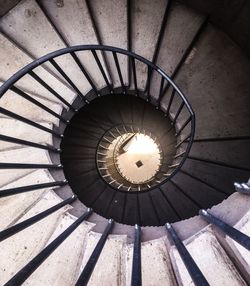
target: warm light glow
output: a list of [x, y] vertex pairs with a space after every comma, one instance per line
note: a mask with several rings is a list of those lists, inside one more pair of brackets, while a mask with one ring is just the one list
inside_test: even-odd
[[142, 134], [138, 133], [140, 134], [136, 134], [123, 148], [123, 150], [127, 152], [129, 154], [154, 154], [159, 152], [157, 145], [154, 141], [153, 139], [146, 135]]

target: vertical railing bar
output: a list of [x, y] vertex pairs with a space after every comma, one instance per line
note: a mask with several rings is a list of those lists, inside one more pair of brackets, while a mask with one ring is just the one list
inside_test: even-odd
[[183, 129], [187, 126], [190, 121], [191, 123], [192, 117], [193, 116], [189, 116], [189, 117], [177, 132], [175, 135], [177, 138], [179, 136]]
[[52, 134], [56, 136], [57, 137], [62, 138], [63, 136], [63, 135], [56, 132], [35, 122], [26, 118], [23, 117], [17, 114], [5, 109], [1, 107], [0, 108], [0, 113], [4, 114], [5, 115], [16, 119], [39, 129]]
[[[36, 1], [43, 12], [49, 22], [52, 26], [55, 31], [60, 38], [67, 47], [70, 47], [70, 44], [68, 40], [61, 32], [57, 27], [53, 21], [50, 17], [42, 3], [42, 1], [38, 0]], [[87, 72], [83, 66], [81, 62], [75, 53], [73, 52], [74, 53], [70, 53], [76, 63], [83, 73], [86, 78], [89, 82], [94, 90], [97, 95], [98, 93], [98, 91], [92, 80], [90, 76]]]
[[71, 109], [75, 111], [77, 111], [72, 105], [61, 96], [50, 86], [38, 76], [35, 72], [31, 70], [30, 72], [29, 70], [29, 75], [34, 78], [37, 82], [45, 88], [57, 98], [63, 103]]
[[137, 97], [138, 95], [139, 97], [137, 82], [137, 77], [136, 70], [135, 61], [134, 57], [131, 57], [132, 64], [133, 76], [134, 84]]
[[122, 87], [123, 93], [126, 93], [126, 89], [124, 83], [121, 71], [119, 61], [117, 55], [117, 53], [116, 52], [112, 52], [114, 59], [118, 74], [120, 82]]
[[173, 118], [172, 124], [175, 124], [177, 120], [177, 119], [181, 112], [184, 106], [184, 102], [183, 100], [175, 115], [174, 120]]
[[[162, 75], [161, 79], [160, 88], [159, 92], [158, 101], [159, 102], [159, 98], [162, 98], [162, 95], [164, 84], [165, 79]], [[158, 104], [157, 108], [159, 108], [159, 104]]]
[[17, 163], [7, 163], [1, 162], [0, 165], [0, 169], [61, 169], [62, 167], [62, 165], [60, 164], [41, 164]]
[[248, 183], [241, 183], [235, 182], [234, 185], [236, 191], [244, 194], [250, 195], [250, 185], [249, 187]]
[[204, 219], [210, 223], [211, 223], [217, 227], [221, 230], [227, 235], [238, 243], [242, 246], [248, 250], [250, 250], [250, 237], [231, 226], [226, 223], [220, 219], [203, 209], [198, 213], [204, 218]]
[[60, 115], [55, 112], [46, 106], [35, 99], [24, 92], [18, 88], [14, 86], [10, 87], [10, 89], [15, 93], [22, 97], [26, 100], [30, 102], [48, 113], [59, 119], [66, 124], [70, 123]]
[[147, 96], [147, 101], [150, 101], [150, 92], [151, 82], [151, 78], [153, 71], [152, 67], [148, 66], [148, 74], [146, 84], [144, 91], [145, 94], [146, 92]]
[[136, 224], [135, 227], [135, 235], [133, 251], [132, 273], [131, 280], [131, 286], [140, 286], [142, 285], [141, 276], [141, 230], [140, 226]]
[[176, 247], [178, 252], [188, 271], [193, 281], [196, 286], [209, 286], [209, 284], [201, 271], [188, 251], [178, 236], [171, 224], [167, 223], [165, 226]]
[[92, 53], [98, 66], [100, 70], [104, 80], [109, 89], [110, 93], [114, 92], [113, 91], [113, 90], [110, 84], [105, 72], [100, 60], [95, 50], [91, 50]]
[[[167, 21], [171, 5], [171, 0], [170, 0], [168, 1], [167, 2], [166, 7], [163, 18], [161, 25], [160, 31], [158, 37], [154, 52], [152, 60], [152, 63], [155, 64], [158, 58], [159, 53], [163, 38], [164, 33], [167, 23]], [[150, 85], [149, 86], [149, 88], [147, 90], [149, 93], [150, 91], [150, 86], [151, 78], [153, 73], [151, 72], [148, 77], [147, 80], [146, 86]]]
[[86, 70], [83, 65], [79, 59], [76, 55], [75, 52], [70, 52], [70, 54], [80, 69], [91, 86], [97, 96], [99, 95], [99, 94], [98, 90], [93, 81], [93, 80], [89, 74]]
[[[131, 0], [127, 0], [127, 48], [130, 53], [132, 50], [132, 32], [131, 15], [132, 8], [131, 5]], [[128, 56], [128, 58], [128, 88], [130, 88], [131, 84], [131, 63]]]
[[166, 112], [164, 113], [168, 116], [169, 116], [169, 112], [174, 98], [176, 90], [173, 88], [170, 98], [167, 108]]
[[89, 217], [89, 216], [92, 212], [92, 210], [88, 208], [88, 211], [81, 216], [64, 231], [56, 238], [50, 243], [36, 256], [29, 262], [19, 271], [4, 285], [6, 286], [17, 286], [23, 284], [26, 279], [48, 258], [59, 246], [84, 220]]
[[23, 221], [8, 228], [3, 230], [4, 231], [0, 231], [0, 241], [2, 241], [23, 230], [36, 223], [54, 212], [58, 210], [66, 205], [71, 203], [75, 201], [77, 197], [74, 195], [67, 199], [66, 199], [59, 203], [44, 211], [39, 213], [34, 216]]
[[176, 145], [176, 146], [174, 147], [179, 148], [184, 142], [186, 143], [188, 142], [185, 142], [185, 141], [191, 137], [191, 133], [189, 134], [177, 144]]
[[81, 98], [87, 103], [87, 101], [85, 97], [76, 86], [72, 81], [62, 69], [56, 62], [54, 59], [50, 59], [49, 61], [56, 69], [65, 79], [72, 87]]
[[114, 222], [112, 219], [110, 219], [102, 235], [94, 249], [84, 268], [75, 285], [76, 286], [88, 285], [87, 284], [88, 282], [94, 269], [97, 262], [104, 246], [108, 237], [108, 236], [112, 229]]
[[[91, 6], [91, 1], [87, 0], [84, 2], [86, 2], [87, 10], [88, 10], [92, 25], [93, 25], [94, 32], [96, 36], [98, 44], [102, 45], [103, 43], [99, 30], [98, 30], [96, 22], [94, 18], [93, 8]], [[112, 87], [113, 85], [114, 79], [113, 81], [110, 65], [108, 61], [107, 57], [104, 51], [101, 51], [103, 57], [104, 63], [106, 67], [110, 78], [111, 83]]]
[[61, 152], [60, 148], [56, 148], [52, 146], [48, 145], [44, 145], [36, 143], [29, 141], [24, 140], [17, 138], [4, 135], [0, 134], [0, 140], [3, 141], [9, 142], [22, 145], [30, 146], [36, 148], [47, 150], [53, 152], [59, 153]]
[[172, 5], [172, 0], [168, 0], [167, 3], [163, 18], [161, 25], [161, 27], [157, 41], [156, 48], [154, 52], [153, 59], [152, 58], [152, 63], [155, 64], [158, 58], [159, 53], [161, 45], [166, 27], [169, 13], [170, 13], [171, 3]]
[[26, 192], [34, 191], [35, 190], [47, 188], [61, 186], [67, 185], [69, 183], [65, 180], [63, 181], [58, 181], [46, 183], [37, 184], [33, 185], [29, 185], [21, 187], [12, 188], [6, 189], [0, 191], [0, 197], [5, 197], [14, 195]]

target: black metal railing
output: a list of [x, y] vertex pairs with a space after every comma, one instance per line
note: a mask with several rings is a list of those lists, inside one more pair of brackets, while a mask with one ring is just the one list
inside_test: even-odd
[[[159, 184], [163, 184], [177, 173], [188, 156], [194, 138], [195, 128], [195, 115], [190, 105], [185, 97], [173, 81], [159, 68], [149, 61], [133, 53], [117, 48], [105, 46], [91, 45], [86, 46], [78, 46], [65, 48], [51, 53], [34, 61], [19, 71], [3, 84], [0, 88], [0, 98], [10, 90], [35, 106], [54, 117], [60, 120], [61, 124], [68, 125], [69, 119], [64, 115], [58, 114], [24, 91], [19, 86], [19, 81], [27, 76], [31, 77], [34, 81], [45, 88], [51, 96], [56, 98], [63, 104], [65, 108], [72, 112], [77, 112], [78, 107], [64, 99], [60, 93], [52, 88], [45, 78], [41, 78], [36, 72], [37, 67], [47, 65], [51, 65], [65, 81], [82, 101], [82, 104], [87, 104], [94, 98], [98, 96], [104, 95], [103, 88], [107, 87], [106, 93], [116, 93], [117, 89], [111, 80], [112, 76], [102, 64], [99, 52], [113, 58], [113, 61], [119, 81], [120, 88], [118, 93], [139, 96], [153, 104], [158, 94], [160, 99], [164, 92], [165, 87], [168, 86], [168, 90], [172, 89], [169, 96], [167, 92], [164, 96], [169, 97], [167, 105], [159, 105], [156, 101], [154, 105], [170, 119], [175, 130], [176, 153], [173, 157], [173, 161], [164, 179], [159, 181]], [[90, 88], [87, 92], [81, 90], [73, 80], [68, 72], [61, 67], [58, 60], [69, 54], [73, 61], [89, 84]], [[58, 128], [55, 127], [51, 129], [42, 125], [31, 119], [27, 118], [7, 109], [0, 107], [0, 113], [4, 115], [32, 126], [42, 131], [47, 132], [60, 139], [63, 137]], [[58, 153], [60, 152], [59, 146], [54, 146], [44, 145], [22, 138], [16, 138], [11, 136], [0, 134], [1, 140], [17, 144], [21, 144]], [[91, 50], [92, 60], [95, 61], [99, 74], [103, 79], [103, 86], [99, 87], [95, 82], [93, 74], [85, 68], [83, 63], [79, 59], [80, 54], [84, 55]], [[41, 164], [31, 164], [7, 163], [1, 162], [0, 168], [61, 168], [61, 164], [53, 164], [49, 165]], [[120, 56], [126, 56], [131, 66], [131, 70], [132, 74], [130, 87], [126, 85], [120, 62]], [[141, 63], [147, 66], [147, 81], [143, 87], [137, 80], [137, 66]], [[151, 80], [157, 77], [160, 79], [160, 86], [151, 90]], [[88, 93], [92, 91], [94, 95], [90, 100], [88, 97]]]

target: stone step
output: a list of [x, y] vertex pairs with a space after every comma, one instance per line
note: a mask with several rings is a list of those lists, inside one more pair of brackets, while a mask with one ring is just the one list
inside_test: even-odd
[[[85, 0], [73, 1], [75, 0], [63, 1], [58, 1], [58, 2], [47, 0], [39, 1], [49, 18], [55, 26], [56, 28], [70, 46], [80, 45], [99, 44], [95, 33], [94, 27], [89, 14]], [[104, 87], [104, 81], [97, 65], [91, 52], [86, 52], [82, 53], [78, 52], [77, 55], [81, 61], [84, 66], [88, 71], [95, 83], [100, 88]], [[103, 65], [102, 55], [98, 52], [97, 53], [102, 64]]]
[[[171, 76], [180, 61], [182, 57], [192, 40], [195, 34], [199, 28], [202, 23], [204, 16], [189, 8], [185, 5], [172, 1], [170, 7], [168, 14], [167, 19], [162, 39], [161, 45], [156, 63], [167, 75]], [[152, 96], [157, 98], [159, 94], [161, 77], [157, 74], [155, 72], [152, 78], [151, 92]], [[192, 58], [197, 51], [195, 46], [188, 58], [187, 62], [192, 60]]]
[[[159, 33], [161, 28], [163, 18], [167, 2], [164, 0], [160, 0], [154, 1], [154, 5], [152, 5], [152, 1], [148, 0], [140, 0], [138, 1], [133, 1], [131, 18], [132, 24], [132, 51], [142, 56], [151, 61], [153, 58]], [[137, 78], [138, 82], [138, 87], [144, 89], [146, 84], [147, 76], [147, 65], [140, 63], [136, 61]]]
[[[65, 206], [42, 220], [11, 237], [1, 242], [1, 249], [0, 272], [0, 284], [3, 285], [14, 275], [20, 270], [34, 257], [43, 249], [46, 244], [60, 221], [62, 216], [69, 208], [69, 206]], [[24, 220], [29, 218], [46, 209], [62, 201], [60, 198], [52, 192], [48, 192], [19, 220], [15, 223], [17, 223]]]
[[[5, 81], [14, 74], [33, 60], [33, 58], [29, 56], [1, 33], [0, 34], [0, 44], [1, 50], [0, 59], [2, 63], [0, 73], [0, 80]], [[36, 74], [40, 77], [52, 88], [57, 92], [66, 100], [69, 102], [72, 102], [76, 96], [74, 92], [73, 92], [64, 84], [52, 75], [41, 66], [34, 70]], [[34, 95], [38, 95], [47, 99], [54, 102], [61, 103], [58, 99], [37, 82], [30, 76], [27, 75], [17, 82], [15, 85], [24, 91]], [[1, 26], [1, 22], [3, 18], [0, 18], [0, 28]]]
[[[166, 246], [167, 241], [165, 237], [158, 239], [149, 241], [141, 244], [141, 260], [142, 282], [142, 286], [153, 286], [164, 285], [173, 286], [177, 285], [175, 279], [174, 274], [172, 269], [168, 252]], [[126, 255], [126, 284], [127, 286], [131, 285], [132, 259], [133, 261], [133, 245], [127, 245], [125, 257]]]
[[[126, 239], [126, 235], [109, 235], [95, 267], [95, 268], [88, 283], [89, 286], [93, 286], [100, 285], [104, 286], [115, 285], [123, 285], [123, 277], [124, 273], [122, 267], [122, 261], [123, 257], [122, 255], [122, 251], [125, 245]], [[90, 232], [87, 236], [84, 249], [84, 254], [80, 271], [79, 275], [86, 264], [96, 245], [101, 236], [102, 235], [94, 232]]]
[[[4, 151], [0, 152], [0, 162], [5, 163], [24, 163], [33, 164], [31, 163], [37, 164], [41, 163], [42, 164], [51, 164], [51, 160], [50, 159], [47, 151], [33, 148], [31, 147], [25, 147], [27, 148], [23, 148], [12, 150]], [[33, 171], [33, 169], [0, 169], [0, 187], [1, 187], [12, 182], [14, 182], [18, 179], [25, 176]]]
[[[1, 118], [0, 121], [0, 125], [1, 135], [3, 135], [13, 137], [24, 140], [42, 144], [45, 145], [52, 145], [53, 143], [52, 139], [52, 135], [48, 133], [26, 124], [14, 119], [6, 118]], [[5, 150], [16, 149], [22, 147], [26, 147], [23, 145], [2, 141], [0, 140], [0, 149], [1, 151]], [[52, 129], [53, 125], [51, 123], [39, 122], [39, 124], [47, 128], [48, 128]]]
[[[91, 8], [98, 31], [100, 35], [101, 41], [102, 44], [121, 48], [126, 49], [128, 48], [127, 35], [127, 5], [126, 1], [122, 0], [92, 0], [88, 1]], [[121, 85], [113, 57], [111, 53], [106, 53], [108, 64], [112, 76], [114, 87], [121, 86]], [[118, 54], [118, 58], [125, 85], [128, 83], [127, 66], [127, 57]]]
[[[86, 235], [91, 229], [95, 225], [87, 222], [84, 222], [77, 227], [77, 228], [40, 266], [25, 282], [23, 285], [37, 285], [35, 286], [43, 285], [64, 286], [75, 285], [79, 271], [83, 255], [83, 249]], [[66, 212], [60, 219], [59, 223], [57, 227], [54, 231], [52, 235], [47, 243], [47, 245], [51, 242], [57, 237], [68, 227], [75, 222], [76, 218]]]
[[[37, 202], [43, 194], [47, 192], [47, 190], [52, 188], [45, 189], [40, 189], [28, 192], [0, 198], [0, 228], [1, 230], [11, 225], [23, 215], [33, 204]], [[36, 170], [21, 178], [5, 186], [0, 188], [0, 193], [1, 195], [1, 190], [6, 189], [25, 186], [29, 185], [45, 183], [54, 181], [49, 172], [44, 170]]]
[[[0, 103], [1, 107], [6, 109], [33, 121], [43, 121], [55, 124], [55, 125], [59, 125], [59, 121], [60, 119], [47, 112], [34, 104], [25, 99], [13, 92], [9, 90], [3, 96], [0, 100]], [[60, 115], [62, 112], [62, 105], [48, 101], [48, 100], [40, 98], [36, 96], [31, 96], [35, 99], [56, 113]], [[1, 114], [0, 113], [0, 117], [6, 117], [5, 115]]]
[[[16, 41], [21, 46], [30, 54], [34, 57], [38, 58], [51, 52], [66, 47], [65, 45], [51, 25], [36, 2], [35, 0], [25, 0], [27, 1], [22, 1], [3, 17], [1, 18], [0, 25], [1, 29], [10, 37]], [[64, 55], [64, 56], [57, 58], [56, 61], [60, 66], [72, 80], [76, 86], [80, 89], [83, 94], [85, 94], [90, 90], [90, 86], [79, 68], [70, 55]], [[52, 71], [56, 71], [49, 63], [48, 65]]]
[[[230, 237], [226, 236], [226, 241], [228, 244], [230, 248], [230, 253], [232, 254], [232, 258], [234, 259], [248, 279], [249, 282], [250, 280], [250, 253], [248, 250], [232, 239]], [[250, 211], [248, 211], [239, 221], [239, 222], [234, 225], [235, 228], [245, 234], [249, 236], [250, 236]]]
[[[207, 227], [195, 235], [184, 242], [185, 245], [190, 254], [210, 285], [230, 285], [234, 286], [239, 285], [247, 285], [218, 241], [215, 236], [212, 230], [208, 227]], [[179, 285], [195, 285], [191, 278], [178, 252], [174, 246], [173, 246], [170, 251], [171, 260], [176, 276]]]

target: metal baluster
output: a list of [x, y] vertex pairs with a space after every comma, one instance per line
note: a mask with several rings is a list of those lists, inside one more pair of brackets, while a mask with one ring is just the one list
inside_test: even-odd
[[1, 161], [0, 165], [0, 169], [62, 169], [62, 165], [60, 164], [34, 164], [16, 163], [2, 163]]
[[178, 236], [171, 224], [167, 223], [165, 226], [178, 251], [178, 252], [186, 267], [195, 285], [200, 286], [209, 286], [209, 284], [201, 271], [186, 248]]
[[41, 85], [45, 88], [57, 98], [63, 103], [67, 106], [72, 110], [76, 112], [78, 110], [76, 109], [68, 102], [61, 96], [43, 80], [33, 71], [29, 71], [30, 76], [31, 76]]
[[245, 183], [240, 183], [242, 184], [238, 183], [234, 183], [234, 188], [235, 186], [236, 191], [246, 194], [250, 195], [250, 187], [249, 185]]
[[249, 250], [250, 250], [250, 237], [241, 232], [233, 227], [224, 222], [210, 213], [203, 209], [198, 213], [207, 221], [213, 224], [221, 230], [227, 235], [244, 247]]
[[73, 58], [76, 63], [84, 75], [85, 77], [88, 81], [94, 91], [97, 96], [99, 95], [99, 93], [92, 79], [86, 70], [83, 66], [79, 59], [76, 55], [75, 52], [70, 52], [70, 54]]
[[52, 146], [48, 145], [44, 145], [36, 143], [29, 141], [24, 140], [17, 138], [4, 135], [0, 134], [0, 140], [7, 142], [9, 142], [22, 145], [30, 146], [36, 148], [47, 150], [52, 152], [59, 153], [61, 152], [61, 150], [60, 148], [56, 148]]
[[63, 186], [68, 184], [69, 183], [65, 180], [63, 181], [58, 181], [46, 183], [30, 185], [19, 187], [14, 188], [4, 189], [0, 191], [0, 198], [14, 195], [26, 192], [28, 192], [40, 189], [55, 187]]
[[95, 50], [91, 50], [92, 53], [98, 66], [100, 70], [104, 80], [109, 89], [110, 93], [114, 92], [113, 91], [113, 89], [111, 85], [112, 84], [110, 84], [105, 72], [100, 60]]
[[75, 91], [82, 99], [83, 100], [87, 103], [88, 103], [88, 102], [85, 97], [77, 87], [67, 75], [62, 69], [56, 62], [54, 59], [50, 59], [49, 61], [54, 67], [64, 78], [71, 86]]
[[1, 231], [0, 232], [0, 241], [2, 241], [19, 232], [36, 223], [54, 212], [58, 210], [64, 206], [71, 203], [75, 201], [77, 197], [74, 194], [73, 196], [42, 212], [32, 217], [21, 222]]
[[88, 211], [81, 216], [72, 224], [56, 238], [49, 244], [36, 256], [27, 264], [10, 279], [5, 285], [6, 286], [18, 286], [24, 283], [25, 280], [44, 262], [56, 249], [81, 223], [87, 218], [88, 218], [92, 211], [90, 208]]
[[137, 76], [136, 71], [135, 60], [132, 56], [131, 58], [132, 64], [133, 75], [134, 85], [135, 86], [136, 96], [139, 96], [137, 82]]
[[174, 118], [172, 122], [172, 124], [175, 124], [177, 120], [177, 119], [181, 112], [184, 106], [184, 101], [183, 101], [180, 106], [176, 113]]
[[131, 286], [141, 286], [142, 282], [141, 284], [141, 230], [140, 226], [136, 224], [135, 227], [135, 235], [133, 253], [133, 260], [132, 269]]
[[76, 283], [75, 286], [78, 286], [87, 285], [88, 282], [94, 269], [102, 250], [106, 242], [107, 238], [109, 234], [112, 229], [114, 223], [112, 219], [110, 219], [101, 237], [98, 242], [89, 259], [81, 274]]
[[5, 109], [1, 107], [0, 108], [0, 113], [18, 120], [30, 125], [44, 131], [52, 134], [59, 138], [63, 137], [63, 135], [56, 132], [35, 122], [19, 115], [15, 113]]
[[116, 52], [112, 52], [114, 59], [118, 74], [120, 82], [122, 87], [123, 93], [126, 93], [126, 89], [124, 83], [121, 71], [120, 66], [118, 59], [117, 54]]
[[184, 142], [187, 143], [186, 140], [190, 138], [191, 136], [191, 134], [188, 134], [185, 138], [180, 141], [176, 146], [176, 148], [179, 148]]
[[176, 133], [175, 136], [178, 137], [182, 131], [188, 124], [190, 121], [191, 123], [192, 117], [191, 115], [184, 123]]
[[176, 92], [174, 88], [173, 88], [170, 98], [167, 108], [166, 112], [165, 113], [168, 117], [169, 113], [175, 94], [175, 92]]
[[24, 92], [18, 88], [14, 86], [13, 86], [9, 89], [11, 90], [25, 99], [30, 102], [37, 106], [48, 113], [55, 117], [59, 119], [66, 124], [70, 123], [69, 122], [69, 121], [65, 119], [59, 114], [58, 114], [46, 106], [35, 99]]

